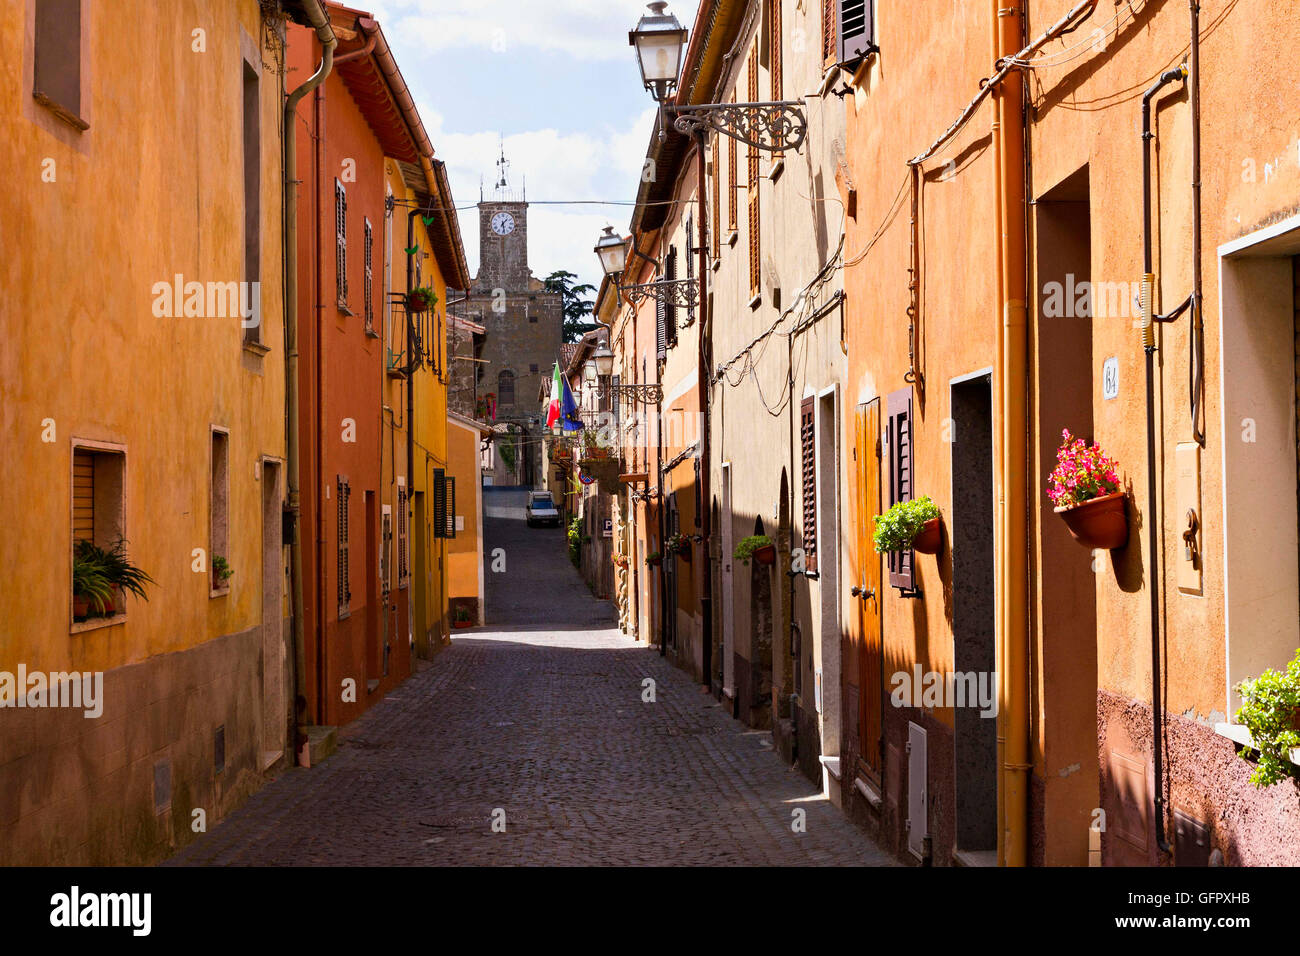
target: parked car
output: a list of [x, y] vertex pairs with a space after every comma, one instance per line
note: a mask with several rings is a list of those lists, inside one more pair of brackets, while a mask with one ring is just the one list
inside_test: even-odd
[[549, 491], [530, 492], [526, 507], [526, 519], [528, 526], [549, 525], [557, 528], [560, 523], [560, 515]]

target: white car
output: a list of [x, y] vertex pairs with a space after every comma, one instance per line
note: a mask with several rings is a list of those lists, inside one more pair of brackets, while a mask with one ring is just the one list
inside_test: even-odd
[[560, 516], [549, 491], [530, 492], [526, 507], [526, 521], [528, 526], [547, 525], [558, 527], [560, 522]]

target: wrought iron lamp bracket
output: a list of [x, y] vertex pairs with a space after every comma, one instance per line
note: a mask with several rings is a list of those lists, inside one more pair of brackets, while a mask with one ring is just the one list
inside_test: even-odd
[[802, 102], [784, 100], [751, 103], [694, 104], [687, 106], [663, 106], [664, 112], [674, 114], [674, 128], [684, 135], [695, 136], [706, 130], [711, 130], [756, 148], [772, 152], [797, 151], [807, 136], [807, 122]]

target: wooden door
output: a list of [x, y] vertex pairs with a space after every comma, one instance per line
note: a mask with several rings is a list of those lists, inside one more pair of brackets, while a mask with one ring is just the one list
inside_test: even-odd
[[874, 550], [872, 538], [874, 519], [880, 508], [880, 407], [878, 399], [858, 406], [855, 412], [851, 492], [854, 525], [848, 549], [851, 591], [850, 608], [847, 618], [847, 645], [844, 649], [844, 727], [858, 739], [856, 772], [878, 785], [881, 771], [882, 643], [880, 610], [881, 592], [881, 558]]

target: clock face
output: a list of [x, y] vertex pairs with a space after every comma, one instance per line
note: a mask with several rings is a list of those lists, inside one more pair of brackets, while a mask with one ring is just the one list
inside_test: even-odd
[[510, 213], [504, 212], [500, 212], [493, 216], [491, 220], [491, 227], [494, 233], [503, 236], [510, 234], [515, 229], [515, 222], [513, 217]]

